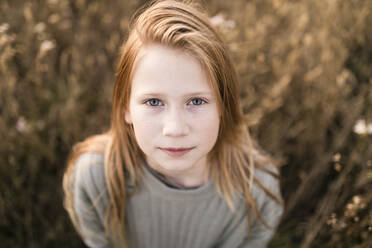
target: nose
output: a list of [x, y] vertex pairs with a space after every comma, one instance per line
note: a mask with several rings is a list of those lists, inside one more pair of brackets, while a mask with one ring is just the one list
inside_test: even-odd
[[163, 120], [163, 135], [166, 136], [178, 137], [179, 136], [185, 136], [189, 134], [189, 128], [187, 122], [185, 118], [185, 112], [184, 114], [182, 110], [176, 109], [171, 110], [167, 111]]

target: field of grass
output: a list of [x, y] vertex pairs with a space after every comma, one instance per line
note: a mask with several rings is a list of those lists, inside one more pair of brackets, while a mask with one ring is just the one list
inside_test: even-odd
[[[270, 247], [306, 247], [368, 248], [372, 243], [372, 1], [362, 0], [248, 0], [203, 0], [202, 4], [229, 47], [238, 73], [244, 110], [253, 138], [281, 164], [282, 181], [281, 186], [286, 205], [286, 211]], [[133, 0], [120, 1], [108, 0], [1, 0], [0, 5], [0, 239], [0, 247], [84, 247], [62, 207], [62, 176], [68, 154], [73, 144], [91, 135], [106, 130], [109, 126], [111, 97], [119, 48], [127, 36], [129, 20], [135, 9], [147, 1]]]

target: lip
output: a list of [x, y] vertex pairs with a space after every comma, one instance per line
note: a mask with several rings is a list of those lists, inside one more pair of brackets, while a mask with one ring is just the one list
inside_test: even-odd
[[193, 149], [195, 147], [190, 147], [192, 148], [159, 148], [163, 151], [169, 155], [172, 156], [176, 157], [181, 156], [187, 153]]

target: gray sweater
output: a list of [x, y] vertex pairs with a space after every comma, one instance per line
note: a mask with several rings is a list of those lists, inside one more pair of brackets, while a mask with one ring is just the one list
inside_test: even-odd
[[[262, 225], [253, 213], [252, 226], [249, 233], [244, 198], [238, 193], [234, 195], [233, 200], [235, 208], [234, 213], [230, 210], [226, 202], [218, 193], [212, 180], [199, 188], [186, 190], [173, 188], [166, 184], [143, 166], [143, 184], [139, 193], [128, 199], [126, 213], [127, 213], [130, 242], [128, 247], [141, 248], [207, 248], [211, 247], [226, 248], [246, 247], [255, 248], [266, 247], [273, 234], [282, 214], [283, 207], [270, 198], [263, 190], [256, 185], [251, 190], [252, 195], [255, 200], [259, 210], [268, 225], [274, 228], [269, 229]], [[104, 233], [104, 221], [105, 211], [108, 201], [108, 194], [106, 188], [103, 163], [104, 159], [102, 154], [86, 153], [79, 157], [76, 163], [73, 182], [75, 209], [78, 216], [79, 225], [84, 237], [83, 239], [86, 245], [92, 248], [113, 247], [107, 240]], [[269, 190], [280, 197], [279, 181], [270, 175], [260, 170], [255, 170], [256, 175]]]

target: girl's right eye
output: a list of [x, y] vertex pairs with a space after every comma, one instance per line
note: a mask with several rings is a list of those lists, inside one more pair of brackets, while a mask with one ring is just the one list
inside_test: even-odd
[[152, 98], [154, 99], [150, 99], [145, 102], [147, 105], [152, 106], [161, 106], [161, 101], [158, 99]]

